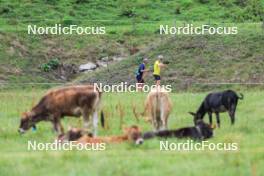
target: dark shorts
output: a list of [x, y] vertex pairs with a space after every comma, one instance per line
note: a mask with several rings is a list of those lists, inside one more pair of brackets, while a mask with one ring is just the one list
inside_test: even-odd
[[137, 76], [136, 79], [137, 79], [137, 83], [144, 83], [144, 80], [141, 76]]
[[159, 75], [158, 75], [153, 75], [155, 80], [157, 81], [162, 79], [161, 78]]

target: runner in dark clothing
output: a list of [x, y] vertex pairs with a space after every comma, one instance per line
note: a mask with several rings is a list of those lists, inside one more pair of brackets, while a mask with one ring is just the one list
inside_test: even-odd
[[148, 60], [149, 59], [145, 58], [143, 59], [143, 63], [140, 64], [137, 71], [136, 76], [138, 86], [137, 87], [141, 90], [143, 86], [145, 81], [144, 80], [145, 73], [149, 71], [148, 68], [147, 70], [145, 65], [147, 64]]

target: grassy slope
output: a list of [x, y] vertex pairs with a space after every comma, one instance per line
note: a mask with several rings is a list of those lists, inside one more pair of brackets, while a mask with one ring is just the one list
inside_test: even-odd
[[[260, 83], [264, 82], [263, 71], [264, 62], [263, 57], [264, 53], [262, 47], [264, 44], [264, 35], [260, 33], [243, 34], [243, 31], [242, 34], [231, 36], [178, 36], [174, 38], [167, 39], [163, 38], [156, 48], [148, 50], [140, 55], [139, 56], [149, 57], [150, 61], [147, 67], [152, 68], [157, 55], [162, 54], [170, 63], [163, 73], [163, 84], [171, 84], [175, 90], [202, 89], [220, 88], [214, 85], [210, 86], [203, 85], [203, 83], [218, 83], [235, 82], [246, 83], [250, 82], [255, 83]], [[119, 63], [107, 69], [100, 70], [92, 74], [81, 76], [77, 81], [98, 82], [113, 84], [121, 81], [131, 83], [135, 82], [135, 71], [137, 68], [137, 57], [132, 57], [125, 61]], [[148, 83], [154, 83], [151, 72], [146, 79]]]
[[[152, 44], [157, 42], [157, 36], [153, 34], [158, 28], [159, 24], [174, 24], [175, 22], [182, 23], [181, 21], [206, 23], [223, 22], [260, 22], [259, 16], [254, 16], [252, 12], [259, 12], [258, 8], [263, 4], [263, 0], [257, 5], [248, 3], [245, 7], [237, 5], [232, 1], [227, 1], [233, 3], [221, 4], [215, 0], [208, 3], [201, 3], [197, 0], [171, 1], [151, 1], [147, 0], [141, 1], [137, 0], [129, 2], [125, 1], [83, 1], [79, 4], [74, 1], [63, 1], [45, 0], [23, 1], [23, 3], [15, 1], [0, 0], [0, 37], [1, 41], [0, 46], [0, 81], [9, 83], [26, 82], [38, 82], [61, 81], [52, 73], [44, 73], [39, 70], [39, 65], [47, 62], [51, 59], [56, 58], [60, 59], [60, 63], [73, 63], [78, 64], [86, 62], [89, 60], [96, 60], [104, 56], [122, 55], [123, 54], [128, 55], [128, 50], [133, 47], [143, 50]], [[107, 27], [109, 35], [96, 37], [88, 36], [30, 36], [26, 34], [27, 24], [35, 24], [41, 26], [53, 26], [56, 22], [64, 25], [75, 24], [82, 26], [95, 25], [102, 25]], [[128, 17], [123, 14], [128, 13], [134, 14], [134, 17]], [[176, 9], [180, 9], [180, 14], [175, 13]], [[262, 41], [257, 38], [256, 44]], [[254, 31], [255, 27], [248, 30]], [[183, 48], [184, 52], [189, 51]], [[241, 14], [247, 14], [246, 17]]]
[[[128, 144], [112, 145], [107, 145], [107, 150], [99, 152], [79, 151], [27, 151], [27, 140], [35, 140], [39, 142], [51, 142], [55, 139], [55, 134], [51, 132], [51, 124], [43, 122], [38, 125], [38, 130], [34, 133], [30, 131], [26, 134], [22, 136], [18, 135], [17, 131], [19, 120], [19, 114], [30, 107], [33, 99], [35, 102], [45, 92], [35, 91], [28, 92], [22, 91], [10, 91], [0, 93], [0, 97], [1, 101], [0, 106], [1, 117], [0, 138], [0, 153], [1, 157], [0, 164], [0, 175], [88, 175], [161, 175], [165, 174], [170, 175], [180, 174], [189, 175], [261, 175], [263, 172], [263, 162], [264, 152], [263, 143], [264, 139], [263, 132], [263, 120], [260, 115], [264, 113], [262, 108], [264, 97], [263, 92], [249, 92], [245, 93], [245, 99], [239, 102], [238, 106], [236, 122], [235, 126], [230, 126], [230, 119], [226, 113], [221, 114], [222, 129], [216, 129], [215, 133], [215, 137], [209, 140], [211, 143], [224, 142], [237, 142], [239, 146], [238, 152], [204, 151], [195, 151], [183, 152], [171, 151], [163, 152], [159, 151], [159, 140], [146, 141], [142, 146], [136, 147]], [[124, 122], [125, 125], [131, 125], [136, 123], [131, 110], [131, 103], [134, 102], [140, 110], [145, 94], [106, 94], [104, 96], [105, 110], [112, 113], [108, 113], [108, 122], [110, 126], [109, 130], [99, 130], [100, 135], [112, 134], [118, 134], [122, 133], [119, 127], [119, 115], [114, 109], [119, 100], [125, 96], [127, 98], [122, 100], [125, 113]], [[183, 93], [179, 94], [172, 94], [174, 108], [169, 120], [169, 128], [177, 128], [192, 125], [192, 119], [187, 113], [188, 111], [195, 110], [199, 105], [205, 94], [198, 94]], [[81, 126], [81, 122], [76, 119], [65, 118], [63, 121], [65, 128], [69, 125], [77, 126]], [[144, 131], [151, 130], [151, 125], [142, 120], [138, 123]], [[185, 142], [186, 140], [169, 139], [170, 142]]]

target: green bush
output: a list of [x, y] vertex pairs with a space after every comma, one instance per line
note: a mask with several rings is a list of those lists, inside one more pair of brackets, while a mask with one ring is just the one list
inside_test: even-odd
[[51, 67], [46, 63], [44, 65], [43, 63], [40, 67], [41, 70], [45, 72], [47, 72], [51, 71]]
[[55, 59], [51, 59], [48, 63], [41, 64], [40, 69], [45, 72], [49, 72], [49, 71], [57, 69], [59, 65], [59, 61], [56, 57]]
[[51, 67], [53, 69], [57, 69], [59, 65], [59, 61], [56, 57], [55, 59], [51, 59], [48, 63]]

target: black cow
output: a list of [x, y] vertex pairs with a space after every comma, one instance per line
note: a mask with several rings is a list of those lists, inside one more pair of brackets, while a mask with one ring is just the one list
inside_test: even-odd
[[209, 116], [209, 121], [211, 125], [212, 123], [212, 113], [214, 113], [216, 114], [217, 124], [219, 128], [220, 126], [220, 122], [219, 113], [228, 111], [229, 115], [231, 119], [231, 124], [234, 124], [235, 120], [235, 114], [237, 103], [239, 99], [243, 100], [243, 94], [239, 94], [241, 95], [239, 96], [232, 90], [227, 90], [222, 92], [212, 93], [208, 94], [204, 100], [201, 104], [199, 108], [196, 113], [190, 112], [189, 113], [194, 116], [194, 122], [195, 124], [198, 119], [203, 119], [203, 118], [207, 112]]
[[208, 124], [203, 122], [203, 120], [198, 120], [195, 126], [191, 127], [186, 127], [178, 129], [172, 130], [163, 130], [152, 132], [147, 132], [143, 134], [143, 138], [144, 140], [149, 139], [156, 137], [167, 138], [173, 137], [180, 138], [190, 138], [196, 140], [202, 140], [210, 138], [213, 136], [213, 129], [215, 128]]

